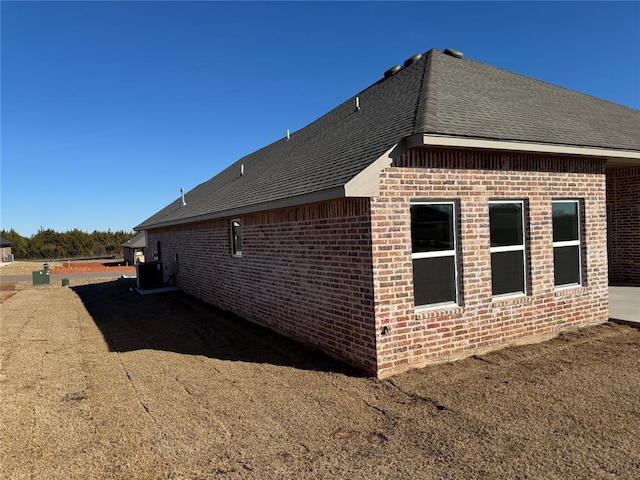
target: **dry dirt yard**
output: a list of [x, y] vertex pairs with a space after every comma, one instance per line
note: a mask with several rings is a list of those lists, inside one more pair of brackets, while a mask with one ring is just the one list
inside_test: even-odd
[[640, 465], [640, 330], [620, 325], [608, 324], [565, 334], [544, 344], [512, 348], [478, 357], [406, 373], [384, 381], [367, 378], [316, 352], [178, 293], [141, 296], [131, 290], [131, 279], [85, 281], [80, 285], [24, 288], [0, 306], [0, 478], [5, 479], [382, 479], [468, 479], [472, 478], [637, 479]]

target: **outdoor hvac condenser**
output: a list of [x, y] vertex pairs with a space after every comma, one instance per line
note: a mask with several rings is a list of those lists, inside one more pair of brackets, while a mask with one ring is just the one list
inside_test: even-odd
[[163, 267], [161, 262], [146, 262], [136, 264], [137, 280], [137, 287], [143, 290], [159, 288], [164, 287], [163, 274]]

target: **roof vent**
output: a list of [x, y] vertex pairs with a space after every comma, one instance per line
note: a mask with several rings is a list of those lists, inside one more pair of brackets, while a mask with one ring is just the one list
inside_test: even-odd
[[463, 53], [457, 50], [446, 48], [443, 53], [447, 55], [451, 56], [455, 58], [463, 58]]
[[390, 68], [386, 71], [384, 73], [384, 78], [388, 78], [396, 73], [403, 68], [399, 65], [394, 65], [394, 66]]
[[414, 63], [422, 58], [422, 54], [418, 53], [405, 60], [404, 65], [404, 67], [406, 67]]

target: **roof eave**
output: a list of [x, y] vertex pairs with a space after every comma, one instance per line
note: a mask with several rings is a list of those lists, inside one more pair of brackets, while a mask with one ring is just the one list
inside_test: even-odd
[[393, 159], [401, 153], [400, 144], [395, 144], [383, 154], [343, 185], [304, 195], [297, 196], [215, 212], [207, 214], [146, 225], [142, 224], [133, 228], [137, 231], [174, 226], [224, 218], [236, 217], [242, 215], [283, 208], [288, 208], [301, 205], [349, 197], [370, 197], [377, 196], [379, 192], [379, 185], [378, 178], [380, 173], [392, 163]]
[[156, 223], [147, 225], [142, 224], [135, 227], [135, 231], [140, 231], [201, 222], [223, 218], [227, 218], [270, 210], [278, 209], [341, 198], [345, 197], [344, 186], [334, 188], [315, 192], [309, 194], [292, 197], [256, 204], [214, 212], [206, 214]]
[[419, 133], [406, 138], [406, 148], [431, 147], [438, 147], [472, 149], [500, 151], [511, 151], [533, 153], [538, 153], [594, 157], [629, 161], [633, 163], [640, 162], [640, 151], [586, 146], [555, 144], [508, 140], [474, 138], [427, 133]]

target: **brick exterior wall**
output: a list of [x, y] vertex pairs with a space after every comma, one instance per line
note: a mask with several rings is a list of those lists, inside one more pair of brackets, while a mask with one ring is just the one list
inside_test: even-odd
[[[245, 318], [312, 345], [380, 377], [437, 362], [451, 360], [518, 343], [528, 343], [552, 337], [564, 329], [600, 323], [608, 320], [606, 217], [604, 161], [560, 157], [411, 150], [380, 175], [380, 195], [371, 199], [347, 199], [240, 216], [243, 227], [242, 258], [231, 257], [230, 218], [148, 231], [149, 252], [160, 240], [165, 272], [184, 291]], [[459, 306], [419, 311], [414, 309], [411, 247], [410, 202], [421, 200], [455, 200], [458, 204], [461, 301]], [[514, 199], [526, 201], [528, 277], [528, 295], [512, 298], [492, 299], [488, 206], [489, 200]], [[582, 207], [583, 286], [554, 290], [551, 201], [555, 199], [580, 199]]]
[[607, 170], [607, 196], [609, 228], [609, 273], [611, 282], [640, 284], [640, 167]]
[[331, 354], [359, 367], [372, 374], [376, 373], [374, 315], [371, 260], [371, 240], [368, 199], [347, 199], [241, 216], [242, 230], [242, 258], [231, 256], [230, 218], [148, 231], [148, 253], [156, 248], [156, 242], [161, 241], [161, 253], [166, 277], [175, 276], [176, 286], [201, 299]]
[[[564, 329], [605, 322], [608, 317], [605, 187], [604, 161], [520, 155], [411, 150], [381, 174], [380, 193], [371, 203], [373, 263], [375, 294], [378, 375], [382, 377], [431, 363], [456, 359], [512, 344], [533, 342], [549, 338]], [[410, 201], [455, 200], [459, 202], [459, 237], [461, 289], [461, 306], [419, 311], [414, 309], [411, 246]], [[488, 202], [501, 199], [518, 199], [527, 201], [526, 217], [529, 288], [526, 296], [492, 299]], [[551, 201], [555, 199], [581, 199], [583, 207], [582, 229], [583, 241], [583, 287], [554, 290]]]

